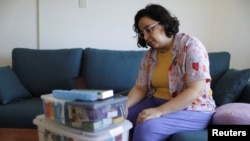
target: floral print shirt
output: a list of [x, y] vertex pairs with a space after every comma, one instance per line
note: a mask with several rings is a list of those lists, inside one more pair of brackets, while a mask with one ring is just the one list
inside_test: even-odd
[[[172, 51], [173, 56], [171, 65], [168, 70], [169, 82], [169, 88], [171, 97], [173, 98], [175, 97], [187, 88], [187, 83], [190, 82], [200, 80], [206, 80], [206, 84], [202, 96], [197, 99], [183, 110], [193, 110], [207, 112], [214, 112], [216, 106], [214, 100], [212, 96], [212, 91], [210, 87], [211, 77], [210, 75], [208, 54], [203, 44], [196, 38], [183, 33], [176, 33], [174, 40], [174, 45]], [[145, 55], [143, 56], [139, 70], [139, 73], [135, 84], [146, 86], [148, 87], [148, 96], [153, 96], [154, 92], [154, 88], [152, 86], [152, 77], [154, 73], [154, 69], [157, 63], [157, 50], [151, 48], [151, 49], [147, 51]]]

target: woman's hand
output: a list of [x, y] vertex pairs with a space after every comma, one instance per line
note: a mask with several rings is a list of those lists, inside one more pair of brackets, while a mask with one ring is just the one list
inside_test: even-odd
[[138, 124], [150, 119], [157, 118], [158, 118], [163, 114], [156, 108], [148, 108], [150, 109], [145, 109], [138, 114], [140, 115], [138, 115], [136, 123]]

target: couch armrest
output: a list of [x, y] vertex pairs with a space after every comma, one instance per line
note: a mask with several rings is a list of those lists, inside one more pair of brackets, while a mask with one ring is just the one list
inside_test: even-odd
[[236, 101], [239, 102], [250, 103], [250, 82], [249, 80], [246, 86], [242, 92], [240, 98]]

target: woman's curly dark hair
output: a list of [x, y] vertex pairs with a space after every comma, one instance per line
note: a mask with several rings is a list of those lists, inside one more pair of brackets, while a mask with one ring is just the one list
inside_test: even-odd
[[[140, 31], [138, 24], [138, 23], [141, 18], [146, 16], [156, 21], [157, 21], [164, 27], [167, 37], [175, 36], [176, 33], [179, 32], [179, 22], [177, 18], [177, 17], [171, 15], [169, 11], [167, 9], [160, 5], [154, 4], [149, 4], [143, 9], [139, 10], [135, 16], [134, 21], [135, 19], [133, 27], [135, 32], [138, 34]], [[137, 42], [137, 46], [139, 47], [148, 48], [146, 41], [144, 39], [140, 38], [137, 36], [138, 41]]]

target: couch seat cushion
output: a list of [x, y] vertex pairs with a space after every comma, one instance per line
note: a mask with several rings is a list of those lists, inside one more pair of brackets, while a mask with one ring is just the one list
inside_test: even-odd
[[173, 134], [167, 141], [206, 141], [208, 138], [208, 133], [207, 129], [203, 129], [205, 130], [200, 130], [188, 131], [184, 131]]
[[43, 104], [42, 99], [39, 97], [33, 97], [31, 98], [25, 99], [25, 100], [12, 103], [5, 105], [1, 105], [0, 108], [0, 125], [3, 129], [3, 127], [10, 128], [38, 128], [33, 124], [33, 120], [36, 116], [44, 113]]

